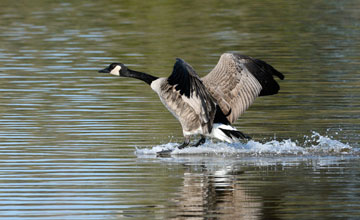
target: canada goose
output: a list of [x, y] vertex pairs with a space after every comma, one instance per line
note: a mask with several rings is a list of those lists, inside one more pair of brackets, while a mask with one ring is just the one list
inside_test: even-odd
[[180, 149], [189, 145], [191, 136], [196, 135], [201, 135], [201, 139], [193, 146], [197, 146], [205, 142], [205, 137], [211, 137], [231, 143], [242, 138], [251, 138], [231, 126], [231, 125], [253, 102], [257, 96], [263, 96], [276, 94], [280, 88], [278, 84], [273, 77], [274, 74], [282, 80], [285, 76], [263, 61], [247, 56], [234, 53], [223, 53], [216, 66], [209, 74], [202, 78], [200, 78], [193, 68], [182, 59], [177, 58], [171, 75], [167, 78], [153, 76], [146, 73], [135, 71], [128, 68], [123, 63], [112, 63], [106, 68], [98, 72], [103, 73], [109, 73], [116, 76], [137, 78], [145, 82], [159, 95], [160, 99], [165, 106], [179, 121], [183, 129], [184, 143], [177, 147]]

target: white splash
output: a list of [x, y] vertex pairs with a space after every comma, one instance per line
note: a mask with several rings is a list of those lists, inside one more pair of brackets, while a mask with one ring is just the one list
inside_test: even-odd
[[358, 149], [353, 149], [349, 144], [345, 144], [337, 140], [333, 140], [332, 138], [327, 136], [323, 136], [316, 132], [311, 132], [313, 133], [311, 137], [312, 141], [313, 141], [317, 144], [312, 144], [310, 148], [308, 150], [309, 152], [313, 152], [327, 154], [345, 154], [354, 153], [358, 151]]
[[277, 155], [281, 156], [288, 155], [313, 155], [356, 154], [359, 152], [357, 148], [352, 148], [349, 144], [345, 144], [328, 136], [323, 136], [314, 131], [311, 137], [307, 137], [303, 144], [299, 144], [298, 141], [292, 141], [291, 139], [283, 140], [273, 140], [262, 143], [258, 141], [251, 140], [246, 143], [232, 143], [232, 144], [220, 142], [221, 143], [213, 143], [209, 141], [198, 147], [190, 147], [180, 150], [176, 148], [177, 143], [172, 143], [146, 148], [136, 148], [135, 155], [156, 155], [157, 152], [165, 150], [173, 150], [171, 155], [231, 155], [235, 156], [240, 155], [263, 156], [270, 155]]

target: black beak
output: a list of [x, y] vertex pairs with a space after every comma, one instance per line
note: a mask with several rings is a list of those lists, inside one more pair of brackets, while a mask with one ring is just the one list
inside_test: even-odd
[[109, 69], [107, 68], [100, 70], [97, 72], [102, 73], [110, 73]]

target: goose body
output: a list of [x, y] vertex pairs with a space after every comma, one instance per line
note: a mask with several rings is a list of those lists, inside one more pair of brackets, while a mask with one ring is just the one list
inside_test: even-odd
[[189, 145], [191, 136], [196, 135], [201, 135], [201, 139], [194, 145], [197, 146], [205, 142], [205, 137], [210, 137], [231, 143], [237, 141], [242, 138], [250, 138], [230, 125], [252, 104], [256, 97], [276, 94], [280, 88], [277, 82], [273, 79], [273, 74], [283, 80], [283, 75], [268, 64], [263, 61], [246, 56], [233, 53], [224, 53], [220, 58], [218, 63], [210, 73], [202, 78], [200, 78], [193, 68], [182, 59], [177, 58], [171, 75], [166, 78], [162, 77], [160, 78], [141, 72], [136, 71], [129, 69], [122, 63], [114, 63], [99, 72], [108, 73], [118, 76], [136, 78], [142, 80], [151, 86], [152, 90], [156, 92], [164, 105], [177, 119], [180, 123], [182, 127], [184, 138], [184, 143], [179, 148], [185, 147]]

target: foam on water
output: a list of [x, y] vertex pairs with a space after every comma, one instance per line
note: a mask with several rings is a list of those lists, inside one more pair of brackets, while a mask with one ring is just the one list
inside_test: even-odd
[[209, 141], [198, 147], [189, 147], [181, 150], [177, 149], [178, 143], [170, 143], [147, 148], [136, 148], [135, 155], [156, 155], [157, 152], [165, 150], [173, 150], [172, 155], [246, 155], [256, 156], [273, 155], [332, 155], [355, 154], [359, 153], [358, 149], [327, 136], [323, 136], [314, 131], [310, 137], [305, 136], [305, 140], [301, 145], [298, 141], [294, 141], [290, 139], [282, 140], [272, 140], [262, 143], [258, 141], [251, 140], [246, 143], [236, 143], [230, 144], [221, 142], [219, 143], [213, 143]]

